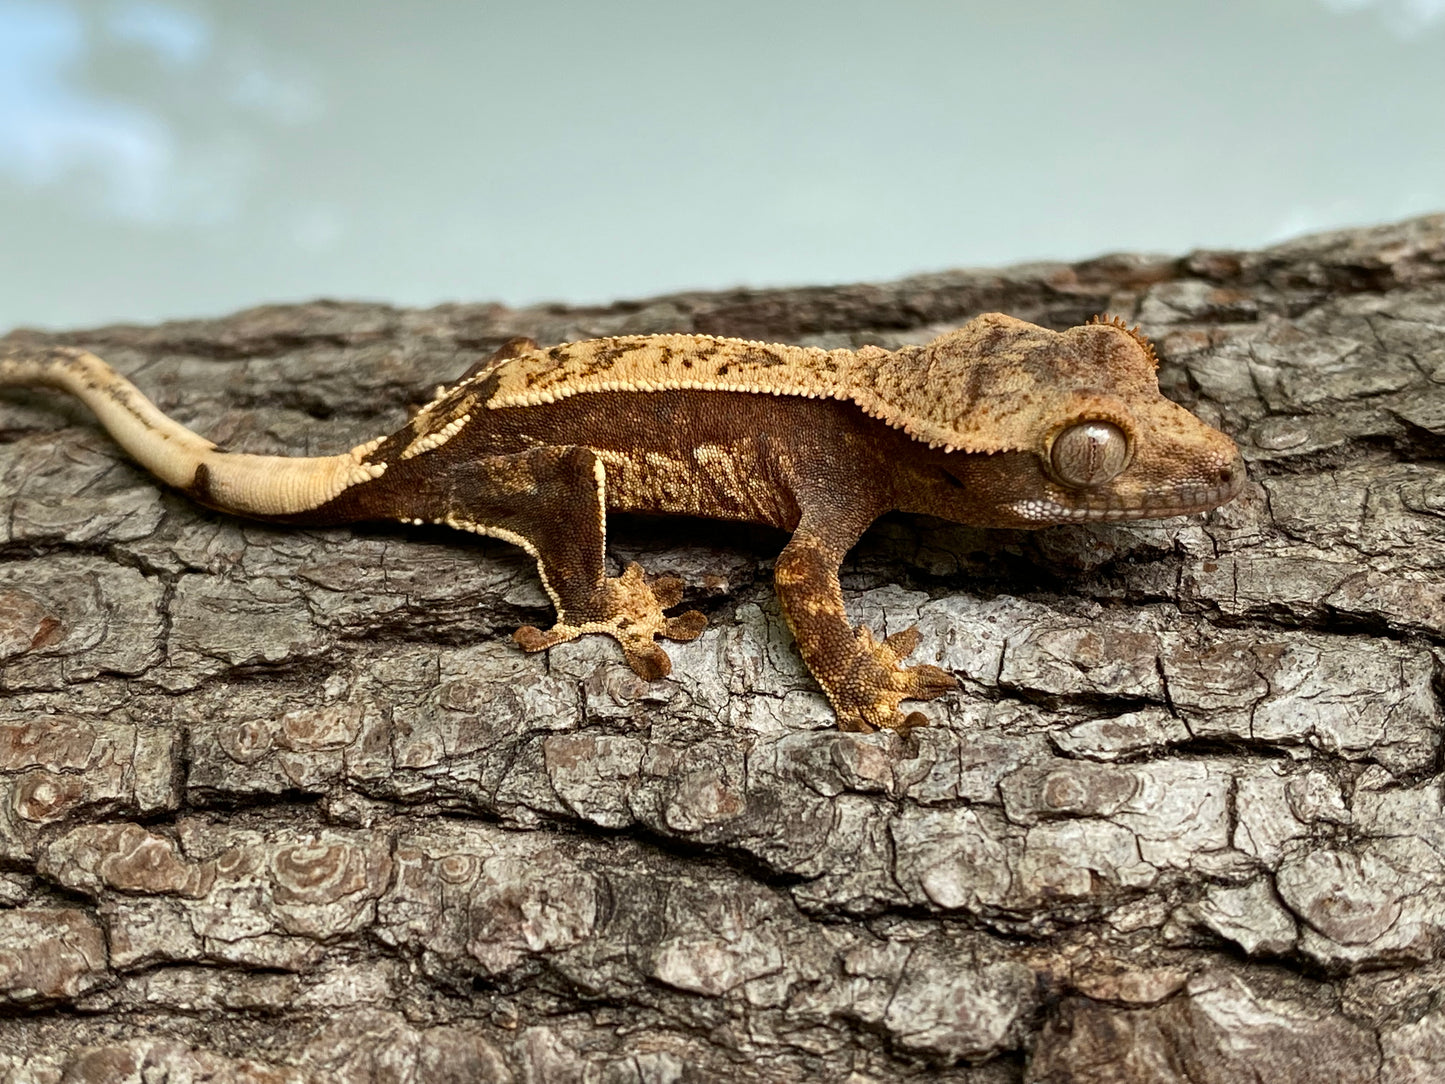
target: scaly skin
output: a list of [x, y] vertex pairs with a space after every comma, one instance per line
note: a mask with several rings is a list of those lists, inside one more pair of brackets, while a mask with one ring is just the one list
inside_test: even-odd
[[900, 701], [935, 699], [956, 685], [954, 676], [933, 665], [901, 666], [919, 643], [913, 628], [882, 640], [848, 622], [836, 573], [845, 554], [876, 517], [895, 508], [975, 525], [1031, 528], [1060, 523], [1170, 516], [1208, 510], [1233, 498], [1245, 477], [1233, 442], [1159, 394], [1152, 346], [1117, 321], [1098, 321], [1060, 333], [988, 313], [922, 347], [831, 351], [692, 335], [624, 336], [541, 349], [531, 340], [512, 340], [439, 393], [400, 430], [333, 457], [291, 458], [227, 453], [162, 415], [136, 388], [94, 355], [67, 348], [0, 351], [0, 385], [57, 387], [81, 398], [127, 451], [160, 479], [216, 510], [277, 522], [327, 525], [369, 520], [438, 523], [511, 541], [531, 553], [558, 615], [551, 630], [523, 627], [514, 639], [533, 652], [597, 631], [617, 638], [632, 669], [649, 680], [668, 674], [671, 661], [655, 639], [691, 640], [706, 627], [701, 613], [665, 614], [681, 600], [682, 584], [671, 577], [649, 583], [636, 564], [614, 579], [604, 571], [608, 511], [670, 513], [764, 523], [793, 532], [775, 568], [783, 616], [844, 729], [908, 728], [927, 722], [922, 712], [902, 712]]

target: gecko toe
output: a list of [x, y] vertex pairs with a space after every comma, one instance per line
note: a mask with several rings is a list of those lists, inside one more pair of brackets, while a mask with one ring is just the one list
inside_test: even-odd
[[958, 681], [952, 674], [936, 666], [924, 664], [907, 668], [902, 671], [902, 683], [906, 698], [912, 699], [931, 700], [948, 693], [958, 687]]
[[535, 652], [543, 650], [551, 646], [557, 641], [534, 626], [528, 625], [518, 628], [513, 634], [513, 639], [524, 651]]
[[920, 634], [916, 626], [911, 626], [906, 629], [887, 637], [883, 642], [883, 646], [895, 654], [897, 659], [903, 659], [909, 656], [917, 647], [921, 638]]
[[654, 642], [649, 640], [626, 640], [622, 646], [627, 663], [636, 674], [645, 680], [654, 681], [666, 676], [671, 672], [671, 661], [666, 652]]
[[685, 585], [682, 579], [676, 576], [667, 575], [658, 578], [649, 585], [653, 595], [661, 609], [665, 610], [674, 606], [681, 602]]
[[707, 628], [707, 617], [699, 611], [693, 610], [671, 618], [667, 618], [660, 634], [667, 639], [680, 642], [688, 642], [696, 639]]

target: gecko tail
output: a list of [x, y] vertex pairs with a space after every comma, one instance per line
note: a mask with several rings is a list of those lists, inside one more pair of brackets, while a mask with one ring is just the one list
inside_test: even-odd
[[289, 457], [229, 453], [166, 416], [130, 382], [93, 353], [71, 347], [0, 348], [0, 386], [51, 387], [70, 393], [84, 403], [118, 444], [153, 475], [204, 504], [224, 512], [261, 517], [296, 515], [320, 507], [351, 486], [380, 477], [386, 465], [365, 462], [376, 441], [339, 455], [323, 457]]

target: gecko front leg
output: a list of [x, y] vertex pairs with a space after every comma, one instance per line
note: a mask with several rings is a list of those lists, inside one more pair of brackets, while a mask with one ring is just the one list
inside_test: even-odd
[[837, 713], [840, 730], [870, 732], [881, 728], [906, 729], [928, 723], [922, 712], [899, 713], [898, 703], [904, 699], [932, 700], [956, 687], [956, 678], [932, 664], [902, 667], [898, 664], [916, 648], [920, 637], [913, 627], [878, 641], [867, 627], [853, 628], [847, 617], [837, 573], [843, 556], [858, 536], [822, 516], [804, 520], [780, 555], [775, 568], [775, 584], [784, 615], [804, 659]]

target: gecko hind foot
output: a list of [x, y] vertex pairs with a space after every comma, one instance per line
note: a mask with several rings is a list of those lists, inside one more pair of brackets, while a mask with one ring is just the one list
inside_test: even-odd
[[533, 626], [524, 626], [514, 632], [514, 640], [527, 652], [540, 651], [589, 633], [603, 633], [617, 640], [631, 669], [646, 680], [655, 680], [671, 673], [671, 662], [665, 650], [654, 641], [658, 637], [681, 642], [693, 641], [706, 629], [707, 618], [694, 609], [674, 617], [667, 616], [663, 611], [679, 603], [683, 593], [683, 581], [675, 576], [663, 576], [649, 584], [640, 565], [631, 562], [620, 577], [606, 579], [586, 619], [573, 624], [562, 619], [545, 633]]

